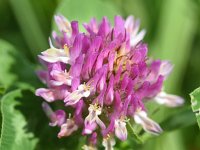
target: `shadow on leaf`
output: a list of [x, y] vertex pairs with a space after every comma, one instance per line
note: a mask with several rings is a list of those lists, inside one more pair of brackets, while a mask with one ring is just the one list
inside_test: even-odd
[[78, 145], [81, 133], [77, 132], [72, 135], [69, 137], [64, 138], [60, 139], [57, 138], [57, 133], [61, 130], [57, 127], [51, 127], [48, 125], [49, 121], [47, 117], [45, 115], [42, 109], [41, 105], [43, 100], [40, 98], [35, 96], [32, 92], [27, 90], [23, 90], [22, 93], [22, 97], [16, 99], [21, 103], [15, 108], [17, 109], [21, 111], [21, 112], [24, 116], [27, 122], [27, 125], [23, 128], [28, 132], [32, 132], [37, 139], [38, 137], [39, 141], [36, 149], [41, 149], [56, 150], [60, 149], [65, 150], [72, 149], [80, 149], [80, 145]]

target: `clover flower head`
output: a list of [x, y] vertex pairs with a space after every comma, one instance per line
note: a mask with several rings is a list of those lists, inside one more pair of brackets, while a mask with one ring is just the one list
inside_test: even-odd
[[[168, 61], [155, 60], [149, 59], [147, 55], [148, 47], [143, 41], [145, 30], [139, 31], [140, 23], [133, 16], [129, 16], [126, 20], [119, 16], [115, 16], [113, 27], [105, 16], [99, 24], [94, 18], [88, 23], [84, 23], [85, 33], [79, 31], [78, 22], [76, 21], [69, 22], [64, 16], [58, 15], [55, 20], [59, 29], [60, 33], [53, 32], [53, 43], [50, 39], [50, 48], [41, 53], [39, 56], [40, 61], [45, 65], [45, 70], [38, 71], [38, 76], [47, 86], [47, 88], [40, 88], [36, 90], [36, 95], [42, 97], [46, 102], [43, 103], [43, 108], [50, 120], [50, 125], [60, 127], [59, 138], [66, 136], [70, 136], [74, 132], [80, 128], [83, 135], [88, 137], [88, 145], [83, 146], [83, 149], [95, 149], [98, 140], [103, 138], [102, 143], [106, 150], [111, 150], [115, 144], [115, 136], [123, 141], [127, 139], [128, 134], [127, 129], [127, 121], [131, 120], [137, 124], [141, 125], [145, 131], [157, 135], [162, 132], [161, 127], [154, 121], [148, 117], [148, 113], [145, 107], [146, 100], [153, 100], [158, 103], [172, 107], [183, 105], [183, 98], [166, 93], [163, 89], [163, 83], [173, 69], [173, 65]], [[53, 111], [47, 103], [56, 103], [58, 100], [62, 102], [65, 109]], [[71, 117], [67, 117], [68, 109], [72, 107]]]

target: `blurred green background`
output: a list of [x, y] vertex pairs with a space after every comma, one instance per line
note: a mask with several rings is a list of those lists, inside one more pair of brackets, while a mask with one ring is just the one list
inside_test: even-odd
[[177, 109], [168, 109], [163, 107], [159, 108], [159, 114], [151, 116], [159, 122], [166, 132], [160, 136], [151, 138], [141, 145], [136, 143], [131, 137], [126, 142], [122, 143], [117, 142], [116, 149], [122, 150], [127, 149], [133, 150], [137, 149], [146, 150], [200, 150], [200, 134], [199, 129], [196, 123], [195, 117], [190, 108], [190, 100], [189, 93], [200, 85], [200, 0], [42, 0], [38, 1], [34, 0], [0, 0], [0, 85], [1, 109], [2, 122], [1, 139], [1, 148], [7, 150], [13, 149], [14, 150], [45, 149], [49, 150], [68, 149], [80, 149], [86, 139], [80, 137], [78, 133], [71, 137], [58, 140], [56, 136], [58, 129], [50, 128], [48, 122], [41, 109], [41, 99], [34, 96], [34, 89], [38, 87], [42, 86], [35, 74], [35, 69], [39, 66], [37, 55], [42, 51], [48, 48], [48, 38], [54, 28], [53, 17], [54, 14], [62, 14], [71, 20], [77, 20], [81, 23], [86, 22], [92, 17], [96, 17], [99, 19], [104, 15], [108, 16], [110, 20], [116, 15], [121, 15], [126, 18], [129, 14], [141, 19], [141, 26], [147, 30], [147, 34], [144, 40], [149, 46], [149, 57], [171, 60], [175, 65], [174, 70], [170, 77], [165, 84], [166, 91], [183, 96], [185, 99], [185, 106]]

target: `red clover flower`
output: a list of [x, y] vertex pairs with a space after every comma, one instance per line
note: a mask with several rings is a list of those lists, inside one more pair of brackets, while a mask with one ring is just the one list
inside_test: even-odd
[[[144, 104], [148, 100], [153, 100], [157, 103], [172, 107], [180, 106], [184, 102], [182, 98], [177, 96], [168, 94], [163, 91], [163, 83], [171, 72], [173, 68], [172, 64], [168, 61], [154, 60], [150, 60], [147, 56], [148, 46], [142, 42], [145, 34], [145, 30], [139, 31], [139, 20], [135, 20], [133, 16], [129, 16], [125, 21], [120, 16], [116, 16], [114, 22], [114, 28], [105, 16], [99, 24], [94, 18], [87, 24], [82, 24], [86, 30], [86, 33], [79, 32], [78, 21], [69, 22], [64, 16], [54, 16], [60, 33], [53, 32], [53, 45], [49, 38], [50, 48], [41, 53], [39, 56], [41, 63], [45, 66], [45, 70], [38, 71], [38, 75], [43, 82], [47, 85], [47, 88], [40, 88], [36, 90], [36, 95], [41, 97], [46, 101], [42, 105], [45, 112], [51, 121], [49, 125], [60, 127], [59, 138], [69, 136], [79, 128], [82, 130], [82, 134], [88, 137], [88, 145], [84, 145], [83, 149], [95, 149], [97, 142], [102, 137], [102, 144], [106, 150], [111, 150], [115, 144], [115, 136], [123, 141], [127, 139], [127, 120], [131, 119], [137, 124], [141, 125], [145, 131], [156, 135], [161, 133], [162, 129], [158, 124], [148, 117], [148, 114]], [[53, 103], [59, 100], [63, 102], [65, 109], [53, 111], [47, 103]], [[74, 110], [71, 113], [71, 117], [67, 117], [67, 113], [70, 107]]]

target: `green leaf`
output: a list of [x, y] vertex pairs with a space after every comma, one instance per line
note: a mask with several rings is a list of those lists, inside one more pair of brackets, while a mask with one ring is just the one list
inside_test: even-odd
[[33, 150], [35, 147], [38, 140], [35, 138], [34, 137], [33, 133], [29, 132], [25, 130], [26, 122], [26, 120], [22, 113], [18, 110], [17, 111], [16, 106], [20, 105], [19, 101], [16, 100], [21, 97], [22, 97], [22, 94], [20, 90], [16, 90], [7, 94], [3, 97], [1, 101], [2, 121], [2, 129], [0, 143], [0, 149], [3, 150]]
[[0, 85], [0, 96], [4, 94], [5, 90], [6, 90], [5, 87], [4, 87]]
[[170, 150], [168, 149], [173, 150], [186, 150], [184, 143], [183, 136], [181, 132], [179, 131], [181, 130], [175, 130], [175, 131], [159, 135], [160, 136], [155, 137], [152, 139], [148, 141], [143, 146], [142, 150]]
[[172, 130], [184, 128], [192, 125], [196, 123], [196, 120], [194, 114], [192, 112], [191, 108], [186, 107], [186, 108], [183, 109], [179, 111], [172, 114], [162, 122], [160, 124], [163, 130], [166, 131], [172, 131]]
[[31, 85], [32, 86], [37, 86], [37, 85], [39, 82], [34, 71], [34, 68], [32, 64], [30, 64], [24, 55], [20, 54], [20, 51], [18, 51], [9, 43], [5, 41], [0, 39], [0, 63], [2, 67], [0, 67], [0, 85], [4, 86], [7, 90], [7, 88], [12, 86], [17, 87], [26, 87]]
[[[2, 134], [5, 138], [2, 139], [2, 144], [9, 139], [10, 144], [16, 141], [15, 139], [23, 135], [22, 139], [23, 141], [27, 143], [26, 150], [32, 149], [57, 150], [70, 150], [68, 149], [79, 150], [84, 145], [85, 139], [81, 136], [81, 131], [75, 132], [70, 136], [65, 138], [59, 139], [57, 135], [60, 129], [59, 127], [53, 127], [49, 126], [49, 120], [45, 114], [42, 109], [42, 103], [43, 99], [35, 96], [33, 92], [29, 90], [16, 90], [16, 91], [9, 93], [3, 97], [2, 101], [2, 107], [3, 125]], [[30, 139], [37, 139], [38, 142], [34, 146], [34, 148], [29, 148], [27, 147], [35, 142], [29, 141], [29, 135], [35, 135]], [[61, 109], [62, 102], [58, 102], [51, 105], [53, 110]], [[11, 146], [4, 150], [12, 150], [12, 146]], [[10, 140], [10, 132], [12, 132], [13, 136]], [[24, 141], [24, 136], [26, 140]], [[13, 150], [18, 150], [17, 148]], [[4, 123], [6, 120], [6, 124]]]
[[197, 122], [200, 128], [200, 88], [197, 88], [197, 89], [193, 91], [190, 95], [191, 99], [191, 105], [192, 109], [196, 116]]
[[[98, 0], [63, 0], [58, 7], [56, 14], [61, 14], [63, 15], [70, 20], [75, 20], [79, 21], [79, 25], [82, 26], [80, 25], [84, 22], [88, 22], [91, 18], [96, 17], [99, 21], [103, 16], [107, 16], [110, 20], [113, 20], [115, 15], [121, 14], [120, 10], [117, 7], [112, 1], [104, 0], [106, 1]], [[83, 26], [81, 29], [81, 30], [83, 30]]]

